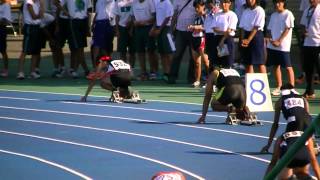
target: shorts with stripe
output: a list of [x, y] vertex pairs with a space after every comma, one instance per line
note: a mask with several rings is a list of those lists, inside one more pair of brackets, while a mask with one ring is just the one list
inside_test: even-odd
[[23, 41], [23, 52], [28, 55], [35, 55], [40, 54], [41, 48], [41, 42], [42, 40], [40, 27], [41, 26], [37, 25], [24, 24], [23, 29], [23, 36], [24, 34]]
[[191, 45], [192, 50], [197, 51], [195, 52], [200, 53], [202, 51], [204, 51], [205, 47], [205, 42], [206, 44], [205, 37], [192, 37], [192, 47]]
[[87, 46], [87, 38], [88, 27], [88, 23], [87, 19], [74, 19], [69, 23], [70, 31], [68, 38], [69, 47], [70, 49], [74, 49], [83, 48]]
[[158, 47], [158, 52], [161, 54], [170, 54], [172, 53], [176, 50], [175, 45], [173, 39], [173, 37], [170, 31], [170, 27], [167, 26], [163, 28], [157, 39]]
[[[243, 62], [243, 64], [248, 65], [261, 65], [265, 64], [264, 59], [264, 39], [263, 32], [258, 30], [256, 34], [249, 44], [248, 47], [241, 47], [242, 56]], [[244, 39], [245, 37], [245, 39], [248, 38], [248, 37], [251, 32], [249, 31], [245, 31]]]
[[7, 46], [7, 37], [6, 26], [2, 26], [1, 24], [0, 29], [0, 51], [1, 53], [6, 52]]

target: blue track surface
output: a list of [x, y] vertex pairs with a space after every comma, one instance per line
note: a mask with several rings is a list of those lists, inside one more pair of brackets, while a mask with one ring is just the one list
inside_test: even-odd
[[[197, 105], [151, 101], [146, 104], [121, 104], [111, 103], [100, 97], [90, 97], [88, 103], [79, 103], [80, 96], [30, 92], [6, 91], [1, 90], [0, 95], [0, 179], [83, 179], [134, 180], [148, 180], [159, 171], [181, 171], [188, 179], [229, 180], [227, 179], [255, 180], [262, 178], [271, 155], [258, 153], [267, 140], [273, 117], [273, 113], [259, 113], [258, 118], [263, 120], [264, 126], [232, 126], [224, 124], [226, 114], [209, 112], [207, 118], [208, 124], [202, 125], [195, 124], [201, 112], [201, 106]], [[283, 131], [284, 125], [282, 120], [278, 133]]]

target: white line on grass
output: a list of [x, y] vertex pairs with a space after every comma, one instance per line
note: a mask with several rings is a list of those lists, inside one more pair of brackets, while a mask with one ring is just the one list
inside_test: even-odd
[[213, 147], [204, 145], [191, 143], [183, 141], [176, 140], [167, 138], [163, 138], [161, 137], [148, 135], [123, 131], [108, 129], [91, 127], [89, 126], [84, 126], [72, 124], [59, 123], [48, 121], [42, 121], [18, 118], [10, 117], [0, 116], [0, 118], [5, 119], [17, 121], [29, 122], [33, 123], [48, 124], [52, 125], [69, 127], [76, 128], [93, 130], [97, 131], [108, 132], [123, 134], [127, 135], [136, 136], [153, 139], [171, 142], [174, 143], [180, 144], [197, 147], [213, 150], [231, 154], [234, 154], [253, 159], [267, 163], [271, 162], [267, 160], [266, 159], [260, 158], [254, 156], [238, 153], [223, 149]]
[[80, 177], [81, 178], [87, 180], [91, 180], [93, 179], [81, 173], [67, 167], [53, 162], [51, 161], [46, 160], [38, 157], [25, 154], [9, 151], [1, 149], [0, 148], [0, 152], [13, 155], [19, 156], [27, 158], [34, 160], [39, 161], [46, 164], [59, 168], [70, 173]]
[[243, 133], [234, 131], [222, 130], [224, 129], [209, 128], [197, 126], [189, 125], [185, 125], [174, 123], [169, 123], [151, 120], [134, 118], [126, 117], [113, 116], [99, 115], [94, 114], [78, 113], [62, 111], [49, 110], [45, 109], [40, 109], [24, 108], [5, 106], [0, 106], [0, 108], [10, 109], [21, 110], [30, 111], [41, 112], [50, 113], [63, 114], [80, 116], [84, 116], [101, 118], [120, 119], [129, 121], [142, 122], [151, 123], [155, 123], [168, 124], [178, 126], [192, 128], [202, 129], [215, 131], [228, 133], [232, 134], [241, 135], [259, 138], [268, 139], [268, 137], [264, 136], [257, 135], [248, 133]]
[[104, 147], [86, 144], [69, 141], [58, 139], [41, 136], [37, 136], [37, 135], [23, 133], [15, 132], [10, 131], [0, 130], [0, 133], [21, 136], [38, 139], [49, 141], [51, 141], [61, 143], [72, 145], [89, 148], [95, 149], [99, 150], [112, 152], [137, 158], [145, 160], [159, 164], [166, 166], [184, 173], [189, 175], [195, 178], [200, 180], [204, 180], [205, 178], [202, 177], [191, 172], [171, 164], [161, 161], [136, 154], [132, 153]]

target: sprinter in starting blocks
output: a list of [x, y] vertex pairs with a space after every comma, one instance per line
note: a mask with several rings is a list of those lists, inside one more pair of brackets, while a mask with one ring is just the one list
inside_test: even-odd
[[89, 81], [87, 90], [85, 94], [81, 99], [82, 102], [86, 102], [88, 96], [95, 84], [96, 80], [100, 80], [100, 86], [104, 89], [112, 92], [109, 101], [114, 102], [121, 103], [119, 102], [136, 103], [145, 103], [146, 101], [142, 99], [137, 91], [130, 91], [131, 80], [130, 75], [131, 70], [130, 65], [121, 60], [115, 60], [108, 56], [100, 56], [99, 61], [96, 72], [91, 73], [86, 77]]
[[[216, 69], [208, 76], [204, 100], [203, 99], [202, 116], [198, 119], [198, 123], [202, 124], [205, 123], [206, 114], [207, 114], [210, 103], [213, 111], [228, 112], [226, 123], [234, 125], [237, 124], [248, 124], [246, 125], [262, 124], [257, 121], [256, 114], [252, 114], [249, 109], [246, 105], [246, 91], [245, 86], [239, 74], [236, 70], [232, 69]], [[215, 84], [218, 90], [214, 97], [212, 88]]]

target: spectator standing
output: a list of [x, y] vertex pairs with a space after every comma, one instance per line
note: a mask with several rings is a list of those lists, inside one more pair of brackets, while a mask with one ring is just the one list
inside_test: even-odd
[[96, 12], [93, 20], [92, 29], [93, 34], [92, 41], [92, 49], [91, 47], [93, 57], [92, 58], [92, 64], [94, 69], [95, 69], [98, 62], [98, 57], [101, 56], [105, 55], [110, 57], [113, 51], [114, 28], [111, 24], [111, 15], [112, 7], [113, 0], [97, 0], [95, 8], [95, 12]]
[[188, 46], [189, 48], [189, 53], [190, 57], [189, 62], [187, 75], [188, 81], [190, 83], [194, 82], [194, 65], [192, 57], [191, 49], [192, 39], [192, 32], [188, 30], [188, 26], [194, 22], [195, 14], [193, 3], [194, 0], [175, 0], [173, 3], [174, 11], [173, 22], [175, 41], [175, 47], [177, 48], [174, 54], [173, 53], [173, 58], [172, 63], [170, 69], [169, 78], [166, 76], [164, 76], [164, 80], [168, 79], [168, 83], [175, 84], [178, 77], [181, 62], [185, 51]]
[[290, 52], [292, 36], [292, 30], [294, 26], [294, 17], [291, 11], [285, 8], [287, 3], [286, 0], [273, 0], [275, 11], [271, 16], [270, 21], [267, 28], [270, 32], [270, 37], [269, 41], [267, 45], [268, 59], [266, 64], [274, 66], [274, 73], [277, 85], [276, 88], [272, 91], [272, 95], [278, 96], [281, 93], [280, 88], [282, 85], [282, 77], [281, 68], [286, 68], [288, 80], [291, 85], [294, 86], [294, 72], [291, 63], [290, 56]]
[[2, 55], [2, 57], [4, 65], [3, 69], [0, 74], [1, 77], [7, 77], [8, 75], [8, 63], [7, 46], [7, 38], [6, 25], [10, 23], [11, 23], [11, 13], [10, 4], [5, 1], [7, 0], [1, 0], [0, 3], [0, 52]]
[[243, 63], [246, 67], [246, 73], [254, 73], [254, 66], [258, 66], [260, 73], [266, 73], [265, 61], [264, 50], [264, 39], [263, 30], [265, 23], [265, 12], [262, 7], [259, 6], [257, 0], [246, 0], [246, 4], [247, 8], [243, 12], [241, 17], [239, 26], [240, 28], [240, 35], [239, 42], [241, 47]]
[[[155, 21], [155, 9], [154, 4], [152, 0], [136, 0], [133, 4], [132, 9], [133, 7], [133, 13], [134, 35], [134, 42], [136, 50], [139, 60], [140, 69], [140, 73], [139, 80], [146, 80], [150, 79], [152, 80], [157, 79], [158, 67], [158, 61], [156, 53], [156, 41], [154, 37], [149, 37], [149, 33]], [[147, 50], [150, 69], [150, 75], [147, 71], [146, 66], [146, 52]]]
[[175, 51], [175, 46], [173, 41], [170, 26], [171, 28], [171, 19], [173, 15], [173, 7], [170, 0], [155, 0], [154, 3], [155, 3], [156, 17], [156, 22], [155, 26], [152, 27], [149, 34], [153, 37], [157, 37], [158, 52], [159, 52], [161, 58], [162, 68], [165, 77], [166, 76], [167, 76], [170, 70], [171, 58], [172, 53]]
[[[56, 33], [57, 19], [56, 21], [57, 12], [57, 8], [54, 0], [44, 0], [44, 16], [41, 21], [42, 21], [40, 25], [43, 37], [41, 45], [42, 45], [42, 48], [45, 48], [47, 40], [49, 44], [52, 54], [53, 65], [54, 67], [53, 72], [51, 76], [54, 77], [63, 77], [60, 73], [60, 66], [62, 63], [64, 67], [64, 63], [60, 62], [61, 60], [58, 56], [59, 46], [57, 41], [58, 37]], [[40, 58], [37, 64], [37, 68], [39, 68], [40, 62]]]
[[[133, 31], [132, 16], [131, 18], [132, 12], [132, 6], [133, 0], [116, 0], [115, 3], [114, 10], [116, 26], [115, 24], [115, 30], [117, 38], [117, 50], [120, 54], [121, 59], [130, 64], [132, 68], [134, 68], [135, 62], [135, 51], [133, 41]], [[129, 61], [127, 57], [127, 56], [127, 52], [129, 52]]]
[[207, 53], [206, 55], [204, 51], [205, 49], [205, 41], [204, 26], [204, 22], [206, 17], [205, 8], [205, 1], [203, 0], [194, 0], [193, 5], [195, 9], [196, 13], [195, 22], [191, 25], [188, 26], [188, 30], [192, 31], [192, 56], [194, 61], [195, 77], [195, 82], [191, 85], [196, 88], [201, 86], [201, 81], [200, 83], [201, 73], [201, 69], [202, 69], [201, 65], [201, 61], [203, 61], [205, 65], [206, 73], [208, 73], [209, 69], [209, 63]]
[[85, 71], [85, 75], [89, 75], [89, 70], [86, 63], [84, 53], [84, 49], [87, 45], [87, 38], [86, 38], [89, 33], [88, 18], [88, 9], [91, 8], [91, 0], [61, 0], [61, 3], [64, 8], [67, 8], [63, 11], [66, 11], [69, 18], [69, 22], [68, 26], [70, 31], [68, 35], [68, 42], [71, 53], [71, 64], [70, 73], [74, 79], [78, 77], [77, 71], [80, 64]]
[[[235, 36], [235, 33], [238, 21], [237, 15], [232, 11], [230, 10], [232, 4], [231, 0], [220, 0], [222, 11], [216, 14], [212, 27], [215, 33], [213, 45], [214, 47], [213, 52], [214, 56], [214, 60], [213, 62], [214, 66], [226, 68], [231, 68], [234, 62], [234, 41], [233, 37]], [[221, 48], [223, 48], [226, 43], [229, 53], [229, 54], [225, 56], [218, 56], [217, 48], [223, 49]]]
[[21, 80], [25, 78], [24, 69], [25, 56], [27, 55], [31, 55], [31, 63], [30, 78], [32, 78], [36, 79], [40, 78], [40, 75], [35, 72], [36, 64], [38, 59], [40, 59], [41, 43], [40, 29], [41, 18], [43, 18], [44, 10], [44, 5], [42, 0], [25, 0], [23, 7], [23, 23], [24, 21], [23, 30], [23, 36], [24, 34], [22, 50], [21, 54], [20, 54], [18, 71], [17, 78]]
[[219, 4], [214, 1], [216, 0], [209, 0], [207, 3], [207, 12], [206, 17], [204, 22], [205, 36], [205, 42], [206, 40], [205, 47], [205, 52], [208, 56], [209, 64], [209, 72], [212, 72], [213, 68], [213, 64], [214, 58], [213, 52], [217, 49], [215, 48], [213, 43], [214, 41], [214, 32], [212, 26], [216, 14], [221, 11], [220, 6], [220, 2]]
[[305, 38], [304, 37], [303, 52], [305, 61], [303, 64], [304, 71], [306, 74], [306, 82], [307, 84], [306, 89], [304, 95], [305, 98], [310, 99], [315, 98], [314, 87], [313, 83], [314, 79], [313, 78], [314, 68], [315, 66], [318, 70], [319, 76], [320, 74], [319, 54], [320, 52], [320, 23], [318, 20], [320, 16], [320, 8], [319, 1], [317, 0], [310, 0], [310, 4], [309, 8], [305, 9], [305, 10], [301, 18], [301, 25], [303, 25], [303, 30]]

